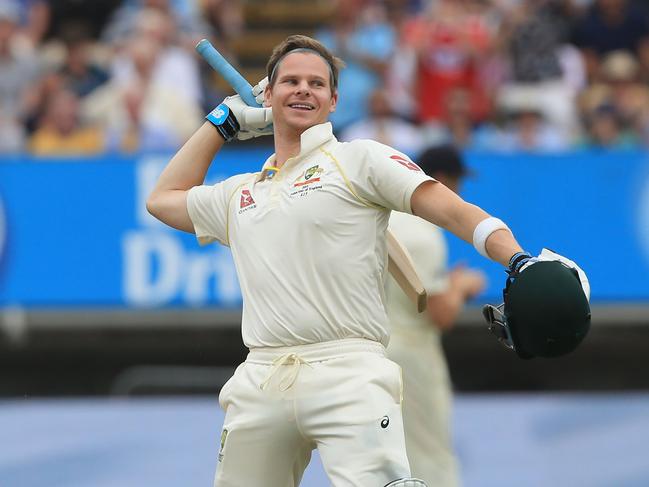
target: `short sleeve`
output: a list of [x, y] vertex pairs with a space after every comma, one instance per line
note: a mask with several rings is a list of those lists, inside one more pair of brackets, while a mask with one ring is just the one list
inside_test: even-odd
[[238, 175], [214, 185], [207, 185], [195, 186], [189, 190], [187, 198], [187, 210], [192, 221], [197, 239], [202, 246], [217, 241], [224, 245], [229, 246], [228, 231], [228, 216], [230, 200], [236, 189], [246, 182], [245, 175]]
[[408, 156], [389, 146], [370, 140], [357, 140], [349, 144], [353, 147], [352, 153], [356, 156], [345, 162], [345, 170], [348, 174], [355, 189], [362, 198], [376, 205], [389, 209], [408, 213], [412, 213], [410, 202], [412, 194], [418, 186], [427, 181], [434, 181], [434, 179], [425, 174]]

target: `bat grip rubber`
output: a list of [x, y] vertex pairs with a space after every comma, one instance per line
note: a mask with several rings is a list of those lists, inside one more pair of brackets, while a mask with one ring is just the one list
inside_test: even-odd
[[247, 105], [254, 107], [262, 106], [256, 101], [255, 97], [252, 93], [252, 87], [244, 77], [217, 51], [207, 39], [202, 39], [196, 46], [196, 50], [208, 63], [214, 70], [218, 72], [241, 97]]

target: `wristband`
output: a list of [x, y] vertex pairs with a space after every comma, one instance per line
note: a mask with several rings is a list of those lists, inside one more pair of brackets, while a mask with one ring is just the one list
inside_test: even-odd
[[217, 130], [227, 143], [237, 137], [237, 135], [240, 129], [240, 125], [227, 105], [222, 103], [213, 110], [206, 117], [207, 120], [214, 125]]
[[494, 217], [490, 217], [481, 221], [474, 230], [473, 235], [473, 244], [477, 251], [486, 258], [490, 258], [486, 250], [486, 242], [489, 236], [494, 232], [501, 229], [509, 230], [509, 227], [500, 219]]

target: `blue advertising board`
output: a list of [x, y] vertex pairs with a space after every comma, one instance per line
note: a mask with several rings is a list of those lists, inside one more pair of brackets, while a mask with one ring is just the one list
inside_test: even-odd
[[[21, 306], [29, 309], [62, 308], [240, 307], [241, 296], [229, 250], [216, 244], [200, 248], [193, 236], [167, 228], [146, 213], [145, 200], [169, 155], [143, 155], [129, 158], [107, 157], [84, 160], [16, 158], [0, 164], [0, 306]], [[649, 302], [649, 157], [643, 153], [581, 152], [551, 156], [467, 154], [467, 160], [475, 173], [464, 185], [462, 196], [509, 223], [523, 247], [536, 254], [545, 246], [573, 259], [582, 265], [590, 277], [594, 302]], [[505, 276], [501, 266], [480, 257], [470, 245], [449, 236], [451, 261], [481, 268], [487, 273], [490, 285], [479, 301], [499, 301]], [[208, 184], [240, 172], [256, 171], [270, 152], [264, 149], [245, 148], [225, 151], [209, 172]]]

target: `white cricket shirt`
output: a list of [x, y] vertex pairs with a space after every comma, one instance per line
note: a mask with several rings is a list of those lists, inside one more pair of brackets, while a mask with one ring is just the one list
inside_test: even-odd
[[[301, 153], [287, 161], [272, 178], [264, 177], [264, 172], [238, 175], [212, 186], [198, 186], [191, 189], [187, 198], [188, 209], [199, 243], [205, 244], [216, 240], [230, 247], [237, 270], [243, 297], [242, 337], [248, 348], [301, 345], [345, 338], [365, 338], [388, 344], [388, 323], [384, 305], [384, 280], [387, 273], [387, 255], [385, 234], [391, 209], [411, 213], [410, 196], [420, 184], [430, 179], [405, 155], [387, 146], [368, 140], [339, 143], [333, 135], [331, 124], [325, 123], [310, 128], [301, 135]], [[274, 167], [274, 154], [264, 163], [264, 168]]]

